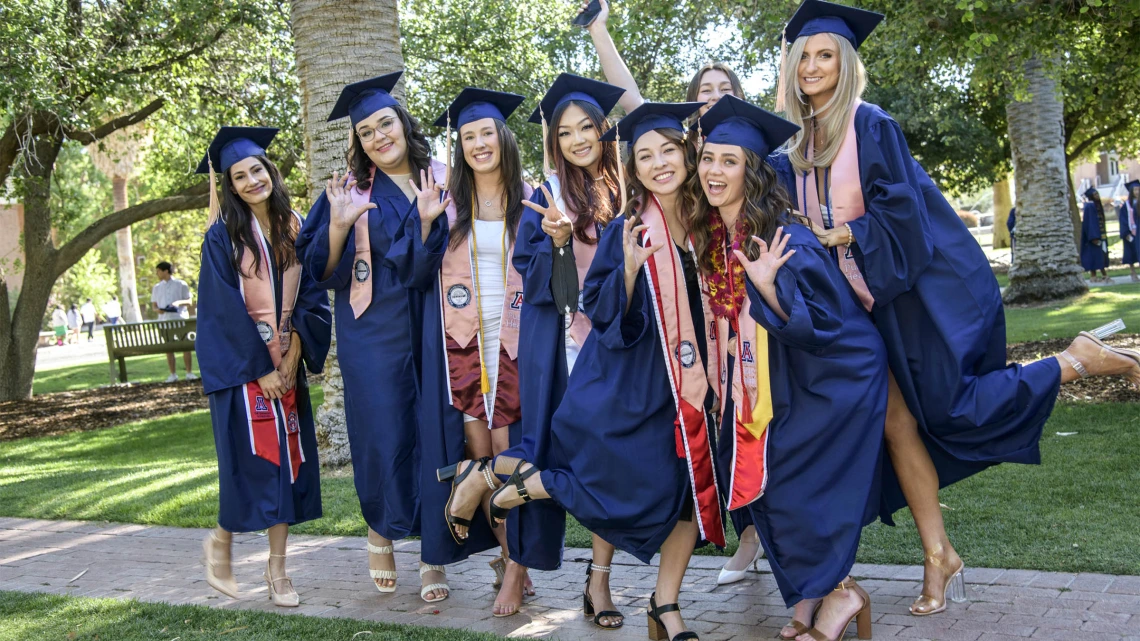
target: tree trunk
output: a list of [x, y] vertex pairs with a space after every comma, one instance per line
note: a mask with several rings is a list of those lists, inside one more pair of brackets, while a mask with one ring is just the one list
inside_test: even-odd
[[1014, 163], [1017, 210], [1017, 259], [1010, 272], [1010, 284], [1003, 296], [1005, 303], [1031, 303], [1065, 298], [1087, 292], [1088, 288], [1082, 276], [1075, 245], [1071, 241], [1072, 226], [1069, 210], [1070, 195], [1063, 137], [1063, 104], [1055, 84], [1038, 59], [1030, 59], [1023, 68], [1030, 95], [1025, 102], [1010, 100], [1007, 104], [1008, 133]]
[[[127, 226], [116, 232], [116, 242], [119, 270], [120, 292], [120, 300], [124, 321], [129, 322], [138, 322], [142, 320], [137, 297], [137, 286], [131, 227]], [[112, 179], [114, 211], [119, 211], [128, 207], [127, 186], [127, 178], [115, 175]]]
[[992, 249], [1010, 248], [1011, 241], [1007, 224], [1012, 203], [1010, 192], [1009, 177], [1006, 176], [993, 184], [993, 205], [994, 213], [993, 220]]
[[1067, 186], [1069, 191], [1068, 206], [1068, 212], [1072, 225], [1073, 241], [1079, 256], [1081, 231], [1082, 225], [1082, 213], [1081, 208], [1078, 202], [1078, 198], [1072, 178], [1072, 174], [1069, 168], [1071, 166], [1068, 159], [1066, 159], [1066, 174]]
[[[396, 0], [292, 0], [291, 5], [292, 28], [298, 75], [301, 87], [308, 191], [311, 200], [316, 200], [332, 170], [343, 171], [346, 165], [349, 126], [346, 120], [326, 121], [344, 85], [404, 68]], [[324, 382], [324, 404], [315, 417], [321, 460], [323, 464], [340, 465], [349, 461], [343, 402], [343, 385], [337, 360], [335, 330]], [[346, 26], [346, 16], [368, 16], [367, 37], [362, 37], [358, 29]]]

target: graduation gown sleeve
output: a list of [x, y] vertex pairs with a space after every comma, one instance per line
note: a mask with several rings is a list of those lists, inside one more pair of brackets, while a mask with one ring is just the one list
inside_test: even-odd
[[842, 304], [841, 296], [850, 296], [846, 283], [836, 283], [834, 277], [837, 271], [834, 267], [828, 269], [834, 261], [817, 241], [814, 248], [808, 242], [788, 243], [796, 251], [777, 273], [776, 284], [777, 299], [789, 320], [784, 321], [773, 311], [750, 281], [745, 282], [751, 305], [751, 315], [772, 337], [790, 347], [807, 351], [815, 351], [829, 347], [838, 337], [843, 325]]
[[590, 319], [599, 341], [609, 349], [622, 349], [632, 347], [648, 335], [651, 309], [640, 274], [636, 280], [628, 311], [625, 310], [627, 302], [624, 278], [624, 254], [622, 240], [625, 217], [621, 216], [611, 222], [601, 236], [597, 252], [585, 279], [583, 297], [584, 310]]
[[296, 240], [297, 254], [304, 270], [309, 272], [319, 287], [332, 290], [346, 290], [351, 282], [354, 258], [355, 236], [354, 230], [350, 230], [345, 242], [345, 248], [335, 269], [327, 279], [321, 279], [329, 261], [329, 243], [330, 207], [326, 196], [323, 192], [314, 203]]
[[331, 341], [331, 311], [328, 292], [315, 281], [313, 275], [302, 267], [298, 295], [291, 319], [292, 328], [299, 334], [304, 364], [311, 373], [318, 374], [322, 371]]
[[427, 240], [423, 240], [421, 220], [418, 210], [413, 202], [407, 212], [401, 227], [384, 259], [385, 265], [394, 270], [400, 283], [407, 288], [423, 291], [431, 290], [439, 273], [448, 242], [449, 228], [446, 213], [442, 213], [432, 222]]
[[249, 315], [240, 292], [238, 277], [232, 265], [232, 245], [224, 224], [216, 223], [207, 230], [201, 253], [198, 293], [198, 314], [195, 347], [203, 382], [204, 391], [207, 395], [223, 389], [237, 387], [266, 375], [276, 369], [252, 319]]
[[876, 305], [886, 305], [903, 292], [910, 290], [933, 258], [933, 236], [919, 177], [901, 129], [896, 122], [876, 107], [865, 104], [859, 107], [877, 110], [873, 117], [865, 121], [865, 129], [857, 130], [859, 137], [859, 162], [866, 214], [849, 223], [855, 239], [854, 253]]

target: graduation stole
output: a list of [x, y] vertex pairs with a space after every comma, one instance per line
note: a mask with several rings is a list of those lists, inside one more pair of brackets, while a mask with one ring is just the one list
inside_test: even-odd
[[[478, 273], [473, 241], [474, 223], [467, 236], [454, 248], [448, 240], [439, 275], [443, 334], [450, 385], [448, 390], [451, 403], [456, 409], [479, 420], [486, 420], [490, 428], [505, 427], [521, 419], [517, 358], [521, 308], [523, 303], [522, 277], [512, 265], [513, 247], [507, 247], [507, 233], [505, 228], [502, 243], [504, 266], [504, 301], [499, 330], [499, 359], [498, 376], [493, 390], [490, 386], [483, 361], [481, 308], [478, 296], [481, 288], [499, 286], [485, 278], [477, 283], [473, 274]], [[454, 226], [458, 214], [453, 206], [446, 211], [450, 228]], [[524, 197], [529, 198], [534, 191], [524, 182]]]
[[[839, 227], [864, 215], [865, 209], [861, 182], [855, 119], [861, 100], [856, 100], [852, 107], [849, 122], [844, 139], [830, 169], [831, 183], [828, 187], [830, 204], [830, 220], [824, 219], [818, 196], [817, 180], [814, 168], [803, 176], [801, 195], [801, 210], [817, 225], [826, 229]], [[874, 299], [849, 248], [838, 247], [839, 266], [866, 310], [870, 311], [874, 304]], [[810, 160], [814, 157], [814, 139], [809, 137], [806, 157]]]
[[[720, 414], [724, 417], [730, 393], [734, 406], [734, 431], [732, 464], [728, 491], [729, 511], [744, 507], [761, 497], [768, 482], [767, 455], [769, 435], [768, 427], [773, 415], [768, 354], [768, 333], [750, 316], [751, 302], [745, 295], [736, 318], [715, 316], [711, 309], [708, 283], [701, 276], [702, 302], [709, 329], [710, 345], [715, 343], [716, 363], [708, 366], [708, 376], [716, 387], [720, 405]], [[736, 333], [734, 377], [730, 384], [726, 379], [730, 330]], [[709, 251], [724, 251], [723, 262], [727, 269], [731, 264], [728, 246], [710, 247]], [[727, 283], [732, 286], [733, 280], [730, 274]], [[725, 385], [731, 386], [726, 394]]]
[[[597, 243], [589, 244], [582, 242], [570, 242], [574, 254], [576, 270], [578, 275], [579, 297], [578, 309], [566, 316], [566, 329], [577, 346], [582, 347], [592, 328], [592, 324], [584, 312], [582, 294], [585, 288], [585, 278], [597, 250]], [[562, 196], [559, 179], [555, 173], [548, 178], [547, 184], [556, 205], [572, 222], [576, 222], [578, 214], [567, 206]], [[596, 226], [592, 226], [585, 231], [589, 237], [597, 240], [597, 231]]]
[[1128, 214], [1127, 221], [1128, 219], [1128, 229], [1132, 236], [1136, 236], [1137, 226], [1135, 216], [1135, 208], [1128, 199], [1124, 201], [1124, 206], [1127, 210]]
[[653, 308], [670, 383], [676, 405], [675, 434], [678, 457], [686, 457], [701, 538], [723, 547], [725, 539], [709, 429], [704, 403], [709, 386], [706, 370], [701, 360], [688, 300], [683, 269], [656, 196], [650, 198], [641, 214], [642, 223], [648, 226], [643, 243], [647, 247], [663, 243], [666, 248], [651, 255], [644, 265], [650, 291], [650, 301]]
[[[274, 368], [279, 367], [290, 346], [291, 332], [291, 317], [299, 292], [301, 267], [298, 261], [282, 272], [282, 309], [278, 323], [274, 280], [270, 250], [262, 230], [255, 217], [251, 217], [251, 226], [261, 254], [262, 269], [256, 271], [254, 254], [248, 250], [243, 252], [239, 277], [240, 290], [247, 310], [269, 352]], [[243, 390], [252, 454], [280, 466], [280, 439], [279, 420], [283, 423], [286, 435], [286, 448], [290, 462], [290, 482], [294, 483], [305, 458], [299, 435], [299, 420], [296, 402], [296, 389], [292, 388], [278, 401], [267, 401], [257, 379], [243, 385]], [[299, 223], [301, 218], [294, 212]]]

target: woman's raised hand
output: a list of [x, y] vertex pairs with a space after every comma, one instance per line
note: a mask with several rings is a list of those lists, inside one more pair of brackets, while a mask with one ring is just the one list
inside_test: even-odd
[[755, 287], [761, 291], [774, 288], [775, 279], [779, 270], [795, 252], [795, 249], [784, 252], [791, 235], [785, 235], [781, 226], [774, 235], [771, 247], [763, 240], [755, 236], [751, 239], [760, 247], [760, 256], [755, 260], [749, 260], [746, 254], [739, 250], [734, 250], [734, 254], [744, 268], [747, 275]]
[[416, 196], [417, 209], [423, 226], [429, 226], [452, 202], [452, 198], [442, 198], [443, 186], [435, 182], [433, 171], [420, 170], [422, 189], [416, 185], [414, 180], [408, 180]]
[[523, 205], [529, 207], [543, 216], [541, 227], [552, 239], [555, 247], [563, 247], [569, 242], [573, 227], [572, 222], [558, 207], [546, 186], [542, 184], [541, 189], [546, 198], [548, 205], [542, 206], [527, 200], [522, 201]]
[[330, 224], [345, 230], [350, 229], [364, 212], [376, 208], [376, 204], [372, 202], [358, 205], [353, 203], [350, 190], [354, 188], [357, 182], [347, 170], [343, 177], [334, 171], [332, 177], [326, 184], [326, 197], [330, 205]]
[[623, 229], [623, 245], [625, 264], [625, 271], [627, 278], [634, 277], [650, 256], [665, 246], [665, 242], [644, 248], [638, 241], [638, 235], [643, 231], [648, 229], [648, 225], [639, 225], [635, 226], [632, 219], [625, 219]]

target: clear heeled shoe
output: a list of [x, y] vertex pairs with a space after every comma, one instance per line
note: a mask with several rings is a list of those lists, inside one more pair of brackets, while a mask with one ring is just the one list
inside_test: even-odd
[[[909, 607], [910, 613], [914, 616], [928, 616], [940, 613], [947, 609], [949, 600], [956, 603], [963, 603], [967, 601], [964, 578], [966, 569], [964, 562], [960, 562], [958, 569], [950, 574], [946, 582], [941, 600], [929, 595], [923, 594]], [[941, 559], [934, 555], [928, 555], [927, 560], [936, 567], [942, 567]]]

